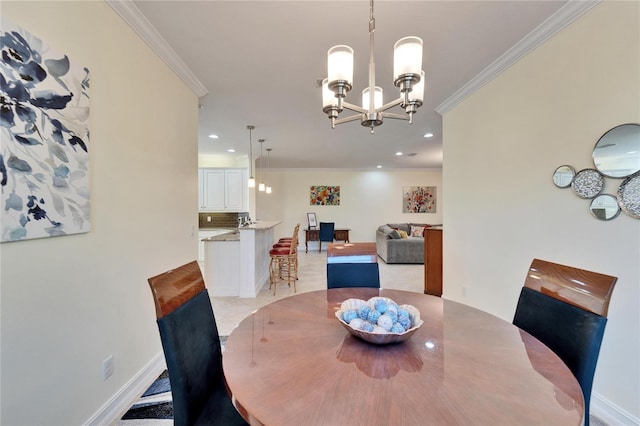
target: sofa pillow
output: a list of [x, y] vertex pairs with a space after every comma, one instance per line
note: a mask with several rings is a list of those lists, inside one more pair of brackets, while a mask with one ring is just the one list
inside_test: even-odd
[[409, 234], [413, 237], [423, 237], [423, 233], [425, 228], [424, 226], [411, 226], [411, 234]]
[[403, 238], [405, 239], [408, 238], [408, 235], [406, 231], [398, 231], [402, 239]]
[[393, 231], [393, 229], [387, 225], [383, 225], [379, 227], [378, 230], [388, 235], [389, 234]]
[[401, 232], [403, 231], [392, 230], [389, 234], [389, 235], [391, 238], [392, 239], [400, 239], [401, 237], [400, 231]]
[[404, 231], [408, 233], [410, 232], [409, 224], [407, 223], [388, 223], [387, 225], [392, 228], [394, 228], [399, 231]]
[[409, 226], [424, 227], [428, 228], [432, 226], [433, 225], [422, 223], [409, 223]]

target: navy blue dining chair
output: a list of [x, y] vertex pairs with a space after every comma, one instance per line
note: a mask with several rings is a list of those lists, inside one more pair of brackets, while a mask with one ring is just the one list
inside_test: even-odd
[[155, 303], [157, 322], [168, 371], [173, 403], [174, 425], [217, 425], [226, 426], [247, 424], [235, 408], [227, 392], [222, 366], [222, 351], [217, 326], [210, 301], [198, 263], [194, 261], [148, 279]]
[[335, 224], [332, 222], [320, 222], [319, 227], [319, 253], [321, 250], [322, 242], [334, 242], [334, 230]]
[[327, 264], [327, 288], [361, 287], [380, 288], [380, 280], [378, 263], [334, 263], [332, 264]]
[[347, 243], [343, 244], [335, 244], [327, 249], [327, 288], [361, 287], [380, 288], [380, 284], [379, 267], [377, 261], [378, 257], [375, 243]]
[[606, 324], [609, 303], [617, 278], [615, 277], [537, 259], [533, 259], [518, 300], [513, 324], [535, 337], [551, 349], [561, 358], [577, 379], [583, 392], [585, 412], [584, 425], [589, 426], [589, 408], [593, 379]]

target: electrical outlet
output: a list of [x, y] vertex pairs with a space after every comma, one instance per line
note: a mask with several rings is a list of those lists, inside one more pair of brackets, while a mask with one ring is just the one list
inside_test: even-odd
[[113, 361], [113, 356], [111, 355], [105, 359], [102, 364], [102, 375], [103, 381], [107, 380], [113, 373], [114, 368]]
[[207, 216], [207, 222], [211, 222], [212, 220], [211, 216]]

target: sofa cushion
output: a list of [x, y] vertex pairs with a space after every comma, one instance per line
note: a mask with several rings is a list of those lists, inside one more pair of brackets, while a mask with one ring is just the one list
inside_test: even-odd
[[425, 228], [424, 226], [417, 226], [411, 225], [411, 234], [409, 234], [413, 237], [423, 237], [423, 233]]
[[402, 238], [401, 233], [403, 231], [393, 230], [389, 233], [390, 238], [393, 239], [398, 239]]
[[386, 225], [382, 225], [377, 229], [380, 231], [386, 234], [390, 234], [393, 230], [390, 226]]
[[405, 239], [408, 238], [408, 233], [405, 231], [398, 231], [400, 235], [400, 237]]

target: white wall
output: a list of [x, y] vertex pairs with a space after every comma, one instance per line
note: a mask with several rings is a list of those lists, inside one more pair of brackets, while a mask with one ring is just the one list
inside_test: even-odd
[[[91, 123], [90, 158], [92, 231], [86, 234], [1, 244], [1, 410], [0, 423], [8, 425], [71, 425], [84, 423], [161, 351], [151, 294], [146, 279], [151, 276], [197, 258], [197, 239], [190, 233], [191, 224], [197, 226], [197, 98], [104, 2], [88, 1], [3, 2], [1, 14], [89, 68], [91, 73]], [[114, 357], [114, 375], [105, 382], [101, 377], [101, 362], [110, 355]]]
[[[551, 177], [556, 167], [563, 164], [573, 165], [576, 169], [593, 168], [591, 152], [598, 138], [609, 129], [619, 124], [640, 121], [640, 3], [604, 1], [444, 116], [444, 268], [444, 296], [479, 308], [511, 321], [528, 266], [535, 257], [616, 276], [618, 280], [609, 309], [609, 319], [595, 377], [593, 411], [602, 410], [609, 401], [621, 416], [610, 424], [637, 424], [640, 414], [640, 221], [623, 214], [611, 222], [597, 221], [588, 212], [589, 202], [578, 198], [570, 189], [560, 190], [553, 185]], [[615, 194], [620, 180], [607, 179], [605, 193]]]
[[[290, 236], [296, 223], [301, 223], [301, 230], [307, 227], [307, 212], [315, 212], [318, 222], [335, 222], [336, 228], [350, 228], [350, 241], [355, 242], [374, 242], [376, 229], [384, 223], [405, 222], [438, 224], [442, 223], [442, 172], [438, 170], [343, 170], [333, 169], [277, 170], [271, 169], [270, 182], [273, 188], [272, 195], [256, 192], [256, 218], [260, 220], [280, 220], [284, 223], [276, 228], [276, 237]], [[418, 213], [414, 214], [402, 213], [402, 186], [437, 186], [437, 213]], [[340, 206], [310, 206], [310, 187], [315, 185], [340, 185]], [[300, 231], [300, 242], [304, 246], [304, 232]], [[317, 251], [317, 243], [309, 243], [309, 248], [314, 247]]]

